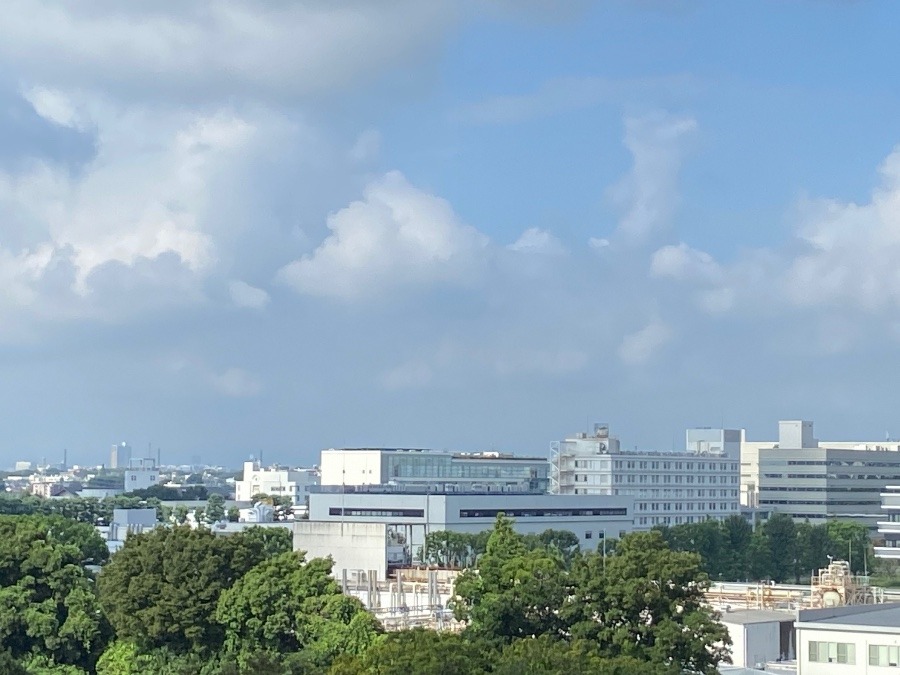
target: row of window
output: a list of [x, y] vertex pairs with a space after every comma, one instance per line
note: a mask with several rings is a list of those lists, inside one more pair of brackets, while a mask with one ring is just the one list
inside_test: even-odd
[[808, 660], [813, 663], [834, 663], [851, 665], [855, 665], [855, 645], [852, 643], [828, 642], [820, 641], [810, 641], [808, 649]]
[[[691, 502], [684, 503], [680, 502], [671, 503], [667, 502], [661, 504], [654, 502], [648, 504], [645, 502], [639, 502], [636, 506], [638, 511], [680, 511], [684, 510], [691, 511], [695, 510], [695, 504]], [[717, 510], [717, 504], [713, 502], [701, 502], [696, 504], [696, 511], [702, 511], [706, 510], [713, 511]], [[736, 503], [718, 503], [718, 510], [737, 510], [738, 506]]]
[[872, 500], [836, 500], [832, 499], [820, 500], [789, 500], [767, 499], [760, 499], [760, 505], [813, 505], [836, 506], [870, 506], [874, 504], [880, 505], [880, 501]]
[[424, 517], [424, 509], [393, 509], [389, 510], [370, 508], [351, 508], [329, 507], [329, 516], [346, 516], [369, 517], [387, 517], [410, 518], [420, 518]]
[[880, 480], [895, 480], [899, 477], [895, 474], [886, 475], [880, 474], [862, 474], [856, 473], [852, 474], [846, 473], [829, 473], [824, 473], [813, 474], [805, 473], [764, 473], [763, 476], [767, 478], [778, 479], [782, 478], [795, 479], [857, 480], [861, 479]]
[[[738, 470], [738, 462], [717, 462], [665, 461], [647, 461], [617, 460], [612, 463], [616, 469], [649, 469], [653, 470], [660, 469], [669, 470], [673, 468], [676, 470], [689, 469], [687, 470], [713, 471], [717, 470], [721, 471]], [[575, 465], [579, 469], [579, 461], [582, 461], [582, 467], [586, 467], [586, 460], [576, 460]]]
[[605, 508], [561, 509], [468, 509], [459, 511], [459, 518], [495, 518], [498, 514], [502, 513], [509, 517], [580, 517], [603, 516], [627, 516], [627, 508], [623, 507]]
[[881, 467], [900, 468], [900, 461], [882, 462], [847, 460], [786, 460], [787, 466], [843, 466], [876, 467]]
[[896, 646], [882, 645], [870, 645], [868, 649], [869, 663], [870, 666], [890, 667], [900, 668], [900, 647]]
[[[614, 477], [614, 483], [633, 483], [637, 482], [642, 484], [647, 483], [680, 484], [684, 483], [691, 484], [695, 483], [702, 484], [707, 483], [706, 476], [683, 475], [666, 475], [660, 476], [659, 474], [645, 475], [627, 475], [625, 476], [616, 474]], [[721, 483], [722, 484], [737, 484], [740, 478], [736, 476], [708, 476], [708, 482], [711, 484]], [[575, 482], [587, 482], [589, 476], [576, 473]], [[604, 476], [601, 478], [608, 478]]]
[[639, 525], [660, 525], [685, 524], [698, 522], [702, 522], [708, 520], [721, 520], [724, 516], [713, 517], [701, 516], [640, 516], [638, 520]]
[[794, 492], [798, 491], [813, 492], [854, 492], [875, 493], [880, 494], [883, 488], [875, 487], [838, 487], [832, 486], [810, 487], [798, 487], [792, 486], [782, 487], [760, 486], [760, 491], [787, 491]]
[[[644, 489], [622, 488], [615, 488], [611, 494], [635, 496], [642, 498], [673, 498], [690, 499], [707, 497], [732, 497], [736, 499], [738, 496], [738, 490], [734, 489], [726, 490], [723, 489], [718, 491], [718, 496], [716, 489], [702, 489], [698, 490], [690, 489]], [[583, 494], [588, 494], [586, 490]]]

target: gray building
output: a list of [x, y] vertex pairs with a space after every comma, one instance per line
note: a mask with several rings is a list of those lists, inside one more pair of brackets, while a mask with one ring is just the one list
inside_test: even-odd
[[891, 450], [853, 449], [820, 447], [812, 434], [812, 425], [808, 422], [795, 422], [792, 426], [782, 422], [778, 446], [759, 450], [759, 507], [766, 511], [786, 513], [799, 521], [810, 520], [813, 524], [823, 522], [828, 518], [852, 519], [864, 524], [874, 531], [881, 514], [882, 496], [888, 485], [900, 484], [900, 452]]
[[132, 458], [132, 449], [127, 443], [123, 442], [122, 443], [112, 445], [110, 456], [110, 469], [123, 469], [128, 467]]

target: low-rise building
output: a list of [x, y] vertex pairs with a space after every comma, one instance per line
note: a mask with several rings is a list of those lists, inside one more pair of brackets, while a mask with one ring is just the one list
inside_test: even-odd
[[709, 519], [723, 520], [733, 515], [740, 515], [739, 491], [740, 469], [738, 457], [740, 432], [735, 430], [697, 429], [687, 430], [687, 452], [622, 451], [618, 439], [610, 435], [608, 425], [595, 425], [593, 434], [581, 433], [551, 444], [550, 462], [551, 468], [550, 484], [552, 493], [562, 495], [603, 495], [632, 497], [635, 504], [634, 529], [647, 530], [658, 525], [675, 525], [699, 522]]
[[733, 665], [764, 670], [767, 663], [789, 661], [795, 658], [794, 626], [795, 612], [762, 609], [727, 611], [722, 613], [720, 621], [726, 628], [732, 641], [730, 652]]
[[149, 458], [131, 458], [124, 473], [124, 488], [126, 492], [130, 492], [149, 488], [158, 484], [160, 480], [160, 473], [155, 459]]
[[900, 603], [871, 605], [853, 605], [800, 611], [796, 625], [798, 675], [861, 675], [900, 672]]
[[245, 503], [250, 503], [255, 495], [264, 494], [275, 497], [290, 497], [293, 506], [301, 506], [307, 503], [310, 488], [319, 483], [319, 475], [316, 469], [284, 469], [275, 467], [263, 468], [258, 461], [251, 460], [244, 463], [242, 480], [235, 481], [235, 501]]

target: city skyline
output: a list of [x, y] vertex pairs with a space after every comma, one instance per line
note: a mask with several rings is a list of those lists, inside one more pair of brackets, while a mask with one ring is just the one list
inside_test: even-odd
[[819, 438], [876, 440], [900, 432], [892, 401], [899, 333], [900, 105], [893, 34], [900, 8], [888, 3], [808, 2], [774, 4], [697, 2], [450, 2], [328, 3], [160, 2], [145, 6], [60, 7], [42, 0], [14, 0], [0, 27], [0, 463], [62, 455], [101, 463], [115, 441], [231, 467], [261, 450], [269, 462], [310, 464], [322, 448], [367, 445], [546, 454], [550, 442], [605, 420], [626, 447], [666, 450], [682, 445], [685, 427], [746, 427], [750, 439], [774, 438], [779, 419], [814, 419]]

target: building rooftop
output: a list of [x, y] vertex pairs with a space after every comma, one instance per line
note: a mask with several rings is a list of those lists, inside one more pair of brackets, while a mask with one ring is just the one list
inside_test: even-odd
[[900, 602], [875, 605], [845, 606], [828, 609], [801, 611], [799, 621], [805, 623], [811, 623], [836, 625], [869, 626], [883, 628], [893, 628], [900, 632]]
[[747, 624], [794, 621], [796, 620], [796, 613], [788, 611], [766, 610], [740, 610], [736, 611], [725, 611], [721, 613], [720, 621], [724, 623], [737, 624]]
[[423, 454], [448, 456], [456, 459], [475, 460], [493, 460], [497, 459], [527, 461], [547, 461], [546, 457], [525, 456], [495, 451], [466, 452], [421, 448], [360, 447], [353, 448], [328, 448], [322, 452], [380, 452], [414, 454], [416, 453]]

